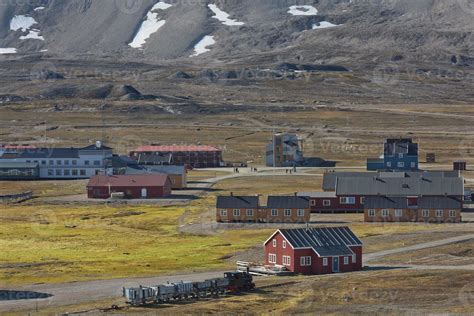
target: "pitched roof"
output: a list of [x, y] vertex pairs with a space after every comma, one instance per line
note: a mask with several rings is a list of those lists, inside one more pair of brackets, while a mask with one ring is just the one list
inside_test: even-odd
[[257, 196], [217, 196], [216, 208], [231, 208], [244, 209], [248, 208], [249, 209], [258, 208], [259, 206], [259, 197]]
[[90, 187], [101, 186], [124, 187], [144, 187], [157, 186], [159, 187], [164, 186], [169, 179], [166, 174], [150, 174], [148, 175], [115, 175], [111, 176], [107, 175], [101, 175], [93, 176], [89, 181], [87, 186]]
[[112, 150], [112, 148], [104, 145], [102, 143], [100, 147], [96, 147], [98, 146], [95, 144], [81, 148], [78, 149], [81, 150], [88, 150], [86, 151], [95, 150], [99, 151], [104, 150]]
[[276, 209], [304, 209], [310, 207], [310, 198], [306, 196], [269, 196], [267, 202], [267, 208]]
[[336, 192], [338, 196], [343, 195], [376, 195], [399, 196], [414, 195], [418, 196], [423, 195], [439, 195], [462, 196], [464, 193], [464, 187], [463, 178], [381, 178], [377, 177], [365, 178], [360, 177], [348, 178], [338, 178]]
[[348, 246], [360, 246], [363, 244], [348, 227], [321, 227], [315, 228], [280, 229], [269, 238], [265, 243], [266, 244], [278, 231], [288, 241], [293, 248], [312, 248], [318, 255], [323, 257], [326, 256], [349, 255], [353, 254], [353, 253]]
[[328, 172], [324, 173], [323, 178], [323, 182], [322, 186], [324, 191], [334, 190], [336, 186], [336, 178], [348, 177], [352, 178], [357, 177], [363, 177], [368, 178], [376, 176], [383, 178], [443, 178], [460, 177], [459, 171], [393, 171], [381, 171], [379, 172]]
[[378, 208], [385, 209], [383, 208], [390, 209], [406, 209], [408, 206], [408, 202], [406, 197], [397, 197], [375, 196], [370, 196], [365, 199], [364, 204], [364, 208], [369, 209], [380, 209]]
[[170, 146], [142, 146], [136, 149], [135, 152], [193, 152], [197, 151], [206, 152], [217, 152], [222, 151], [219, 149], [211, 146], [201, 145], [190, 146], [184, 145], [174, 145]]
[[419, 198], [418, 199], [418, 208], [425, 209], [437, 209], [435, 208], [444, 209], [457, 209], [462, 208], [462, 202], [459, 200], [455, 198], [449, 197], [421, 197]]

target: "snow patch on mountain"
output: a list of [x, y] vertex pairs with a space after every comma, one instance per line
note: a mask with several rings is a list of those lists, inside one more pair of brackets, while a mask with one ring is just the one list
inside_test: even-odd
[[34, 11], [40, 11], [45, 9], [45, 7], [41, 6], [36, 8], [35, 7]]
[[322, 21], [316, 24], [313, 24], [312, 29], [320, 29], [329, 28], [339, 26], [341, 25], [338, 25], [331, 23], [327, 21]]
[[216, 6], [218, 5], [212, 4], [207, 5], [214, 14], [213, 18], [219, 20], [223, 24], [229, 26], [241, 26], [245, 24], [244, 22], [238, 22], [237, 20], [231, 19], [229, 14], [223, 11]]
[[132, 42], [128, 43], [129, 47], [141, 49], [151, 35], [155, 33], [164, 25], [166, 21], [158, 19], [158, 14], [153, 11], [160, 10], [165, 10], [171, 7], [173, 5], [163, 2], [158, 2], [153, 6], [147, 14], [145, 22], [143, 21], [139, 29]]
[[289, 7], [288, 13], [295, 16], [314, 16], [318, 14], [318, 10], [314, 7], [310, 5], [294, 5]]
[[216, 42], [214, 38], [214, 36], [206, 35], [196, 44], [194, 48], [194, 53], [189, 57], [195, 57], [210, 51], [209, 47], [215, 44]]
[[43, 36], [39, 35], [40, 31], [38, 28], [33, 29], [32, 26], [37, 24], [37, 21], [32, 17], [25, 15], [17, 15], [12, 18], [12, 19], [10, 23], [10, 29], [14, 31], [16, 31], [20, 30], [23, 32], [29, 32], [25, 35], [20, 36], [20, 40], [33, 39], [40, 40], [44, 40]]
[[0, 55], [7, 54], [13, 54], [17, 53], [17, 52], [16, 48], [0, 48]]

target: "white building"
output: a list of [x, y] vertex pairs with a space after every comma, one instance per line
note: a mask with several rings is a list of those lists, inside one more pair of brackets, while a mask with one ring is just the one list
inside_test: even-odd
[[87, 179], [94, 175], [105, 172], [105, 160], [113, 155], [113, 149], [102, 145], [100, 141], [95, 144], [82, 148], [34, 148], [8, 149], [3, 152], [0, 157], [0, 166], [7, 163], [11, 166], [16, 163], [21, 164], [27, 163], [32, 164], [37, 164], [39, 171], [38, 179]]

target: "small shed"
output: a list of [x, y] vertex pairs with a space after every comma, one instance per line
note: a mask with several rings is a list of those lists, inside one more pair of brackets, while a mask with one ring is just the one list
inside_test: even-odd
[[453, 170], [462, 171], [466, 171], [467, 169], [467, 163], [466, 161], [458, 160], [453, 162]]
[[125, 199], [147, 199], [162, 198], [171, 195], [171, 181], [167, 174], [148, 174], [146, 175], [98, 175], [91, 178], [87, 186], [87, 193], [89, 198], [102, 199], [107, 199], [111, 197], [112, 193], [123, 193]]

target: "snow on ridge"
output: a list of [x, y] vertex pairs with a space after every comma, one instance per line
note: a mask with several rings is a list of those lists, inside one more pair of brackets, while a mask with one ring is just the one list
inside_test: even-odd
[[0, 55], [7, 54], [13, 54], [17, 53], [17, 49], [15, 48], [0, 48]]
[[216, 42], [214, 38], [214, 36], [206, 35], [196, 44], [194, 48], [194, 53], [189, 57], [195, 57], [210, 51], [209, 46], [211, 46], [215, 44]]
[[31, 39], [43, 40], [44, 42], [44, 37], [39, 35], [40, 30], [38, 29], [32, 29], [33, 25], [37, 24], [37, 21], [32, 17], [24, 15], [17, 15], [12, 18], [12, 19], [10, 23], [10, 29], [14, 31], [20, 30], [23, 32], [29, 32], [25, 35], [20, 36], [20, 40]]
[[327, 21], [320, 21], [318, 26], [318, 24], [313, 24], [312, 29], [321, 29], [334, 27], [341, 26], [331, 23]]
[[293, 15], [296, 16], [314, 16], [318, 14], [318, 10], [314, 7], [310, 5], [294, 5], [289, 7], [288, 13]]
[[219, 20], [223, 24], [229, 26], [241, 26], [245, 24], [244, 22], [238, 22], [237, 20], [231, 19], [229, 14], [223, 11], [216, 6], [218, 5], [213, 4], [209, 4], [208, 6], [213, 13], [215, 14], [212, 18]]
[[29, 39], [33, 39], [44, 40], [44, 37], [40, 35], [39, 34], [40, 30], [36, 29], [31, 29], [28, 34], [19, 38], [22, 40]]
[[139, 29], [132, 42], [128, 43], [129, 47], [141, 49], [151, 35], [155, 33], [165, 24], [166, 20], [159, 20], [158, 14], [153, 11], [160, 10], [165, 10], [171, 7], [173, 5], [160, 1], [153, 6], [147, 14], [146, 19], [142, 23]]
[[41, 6], [36, 8], [35, 7], [34, 11], [40, 11], [45, 9], [45, 7]]

